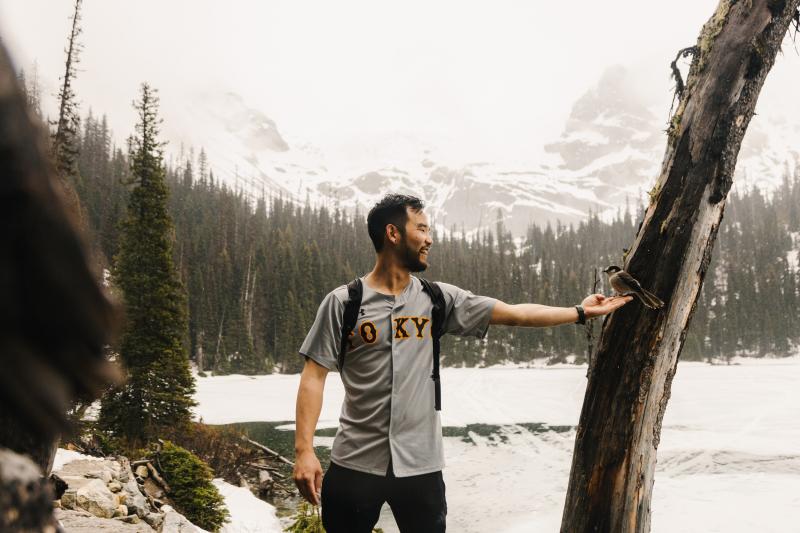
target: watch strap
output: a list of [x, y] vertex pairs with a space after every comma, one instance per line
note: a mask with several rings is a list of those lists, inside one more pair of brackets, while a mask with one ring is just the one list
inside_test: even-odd
[[574, 306], [577, 311], [578, 315], [578, 320], [574, 323], [582, 325], [586, 324], [586, 317], [585, 312], [582, 306], [581, 305], [578, 305]]

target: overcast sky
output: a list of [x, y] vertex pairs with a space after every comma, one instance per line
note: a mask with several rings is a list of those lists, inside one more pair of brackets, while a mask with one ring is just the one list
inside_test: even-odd
[[[670, 86], [668, 64], [678, 49], [694, 44], [700, 28], [715, 9], [717, 0], [644, 1], [640, 0], [550, 2], [538, 1], [332, 1], [85, 0], [83, 10], [83, 52], [76, 89], [84, 108], [107, 113], [118, 138], [124, 138], [132, 129], [134, 115], [130, 106], [140, 82], [147, 81], [159, 89], [165, 109], [193, 91], [232, 90], [242, 95], [248, 104], [268, 114], [290, 139], [306, 139], [326, 149], [367, 144], [377, 138], [408, 135], [436, 144], [450, 144], [472, 154], [513, 154], [532, 150], [557, 136], [573, 102], [597, 81], [604, 68], [618, 64], [652, 72], [647, 78], [668, 107]], [[50, 101], [63, 66], [64, 50], [73, 0], [0, 0], [0, 30], [18, 65], [27, 68], [36, 60]], [[759, 111], [786, 113], [788, 119], [800, 121], [800, 99], [792, 97], [800, 80], [800, 59], [790, 43], [767, 81]]]

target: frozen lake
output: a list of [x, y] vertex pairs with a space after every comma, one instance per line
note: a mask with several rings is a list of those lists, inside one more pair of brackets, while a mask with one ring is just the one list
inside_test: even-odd
[[[653, 533], [696, 532], [786, 532], [800, 529], [800, 357], [770, 360], [738, 360], [739, 365], [713, 366], [702, 363], [679, 363], [663, 426], [653, 498]], [[444, 438], [447, 463], [444, 473], [448, 498], [448, 530], [456, 532], [558, 532], [567, 484], [575, 433], [573, 429], [544, 430], [532, 424], [573, 427], [577, 424], [585, 387], [585, 367], [561, 366], [540, 368], [443, 369], [443, 426], [463, 426], [480, 423], [495, 426], [491, 431], [468, 432], [466, 436]], [[293, 420], [298, 375], [230, 376], [197, 379], [197, 413], [207, 423]], [[343, 391], [337, 375], [331, 375], [327, 382], [320, 427], [335, 427]], [[397, 531], [387, 507], [378, 525], [388, 532]], [[329, 444], [330, 438], [320, 438], [320, 444]]]

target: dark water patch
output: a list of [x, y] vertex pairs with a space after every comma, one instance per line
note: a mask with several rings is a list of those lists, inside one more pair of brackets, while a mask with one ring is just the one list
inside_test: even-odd
[[[295, 421], [279, 421], [277, 422], [259, 422], [237, 423], [225, 425], [241, 431], [251, 439], [270, 448], [289, 460], [294, 461], [295, 455], [294, 449], [295, 439], [295, 429], [277, 429], [282, 425], [293, 425]], [[276, 509], [278, 517], [281, 518], [294, 515], [298, 506], [301, 502], [300, 495], [296, 494], [285, 497], [278, 496], [268, 500]], [[330, 462], [330, 446], [315, 446], [315, 452], [325, 472], [329, 466]], [[292, 466], [279, 462], [279, 470], [290, 485], [293, 472]], [[315, 431], [315, 436], [326, 437], [335, 437], [336, 428], [326, 428]]]
[[[575, 429], [575, 426], [561, 425], [551, 425], [539, 422], [525, 422], [505, 425], [477, 423], [464, 426], [445, 426], [442, 431], [444, 437], [455, 437], [460, 438], [465, 442], [475, 443], [470, 435], [474, 434], [499, 444], [508, 442], [508, 434], [520, 434], [527, 432], [534, 434], [541, 434], [553, 431], [559, 433], [564, 433]], [[277, 422], [254, 422], [230, 424], [230, 426], [242, 431], [252, 439], [269, 447], [284, 456], [290, 459], [294, 458], [294, 445], [295, 431], [291, 429], [277, 429], [281, 426], [292, 425], [295, 421], [279, 421]], [[315, 451], [325, 469], [330, 461], [330, 446], [316, 446]], [[334, 437], [336, 433], [336, 428], [324, 428], [316, 431], [314, 436], [323, 437]]]
[[525, 431], [534, 434], [541, 434], [553, 431], [559, 433], [564, 433], [575, 429], [575, 426], [569, 426], [549, 425], [545, 423], [533, 422], [506, 425], [486, 424], [481, 423], [464, 426], [447, 426], [442, 428], [443, 436], [448, 437], [460, 437], [463, 442], [476, 444], [471, 435], [475, 435], [486, 438], [490, 444], [499, 444], [508, 443], [508, 434], [521, 434]]
[[[251, 439], [268, 447], [290, 460], [294, 460], [295, 429], [277, 429], [281, 426], [293, 425], [295, 421], [278, 421], [276, 422], [257, 422], [237, 423], [226, 425], [243, 432]], [[329, 466], [330, 458], [330, 446], [315, 446], [315, 450], [324, 470]], [[324, 428], [316, 431], [314, 436], [325, 437], [335, 437], [336, 428]]]

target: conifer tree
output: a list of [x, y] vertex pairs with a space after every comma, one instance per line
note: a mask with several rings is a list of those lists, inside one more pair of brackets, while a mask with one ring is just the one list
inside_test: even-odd
[[76, 96], [72, 86], [76, 76], [82, 46], [78, 39], [82, 31], [80, 25], [82, 0], [75, 0], [71, 28], [67, 43], [65, 65], [65, 69], [58, 95], [59, 103], [59, 114], [57, 119], [54, 123], [55, 129], [52, 136], [52, 143], [51, 148], [56, 167], [64, 189], [69, 209], [75, 218], [85, 227], [78, 196], [81, 191], [80, 180], [78, 172], [78, 161], [80, 130], [80, 118]]
[[109, 394], [102, 404], [101, 423], [133, 442], [143, 442], [166, 428], [179, 428], [189, 422], [194, 384], [190, 371], [184, 341], [186, 334], [186, 298], [173, 263], [173, 225], [167, 210], [167, 187], [161, 145], [158, 140], [158, 97], [148, 84], [142, 84], [140, 99], [135, 105], [139, 115], [136, 135], [133, 139], [131, 170], [134, 187], [130, 195], [127, 218], [123, 225], [120, 246], [113, 273], [115, 283], [123, 291], [126, 313], [126, 327], [119, 351], [121, 359], [128, 372], [128, 380], [124, 387]]

